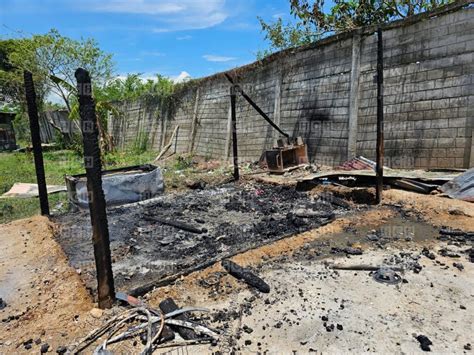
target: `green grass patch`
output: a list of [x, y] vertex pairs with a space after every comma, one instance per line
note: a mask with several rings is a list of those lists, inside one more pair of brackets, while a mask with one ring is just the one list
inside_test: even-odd
[[[33, 153], [0, 153], [0, 194], [7, 192], [15, 182], [32, 183], [36, 183]], [[73, 151], [67, 150], [45, 152], [43, 155], [47, 185], [65, 185], [64, 175], [70, 175], [84, 173], [83, 162], [83, 158]], [[13, 220], [28, 217], [39, 214], [39, 201], [37, 198], [25, 199], [16, 199], [0, 199], [0, 223], [6, 223]], [[146, 151], [141, 153], [121, 152], [107, 154], [104, 158], [104, 169], [109, 169], [134, 165], [149, 163], [156, 157], [157, 153], [152, 151]], [[55, 209], [62, 210], [67, 209], [67, 198], [66, 193], [49, 194], [50, 209]]]

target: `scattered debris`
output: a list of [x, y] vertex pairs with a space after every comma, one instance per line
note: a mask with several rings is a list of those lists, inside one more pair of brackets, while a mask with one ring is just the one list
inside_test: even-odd
[[458, 216], [473, 217], [463, 209], [459, 207], [449, 207], [448, 209], [448, 213], [451, 215]]
[[26, 350], [28, 350], [32, 348], [33, 344], [33, 339], [31, 338], [23, 342], [23, 345]]
[[224, 269], [231, 275], [246, 282], [246, 283], [264, 293], [269, 293], [270, 289], [269, 285], [259, 277], [247, 269], [244, 268], [235, 263], [230, 260], [222, 260], [221, 264]]
[[200, 228], [198, 228], [192, 225], [182, 222], [179, 221], [162, 218], [161, 217], [145, 215], [144, 218], [145, 219], [153, 222], [157, 222], [166, 225], [172, 226], [178, 229], [193, 233], [200, 234], [207, 232], [207, 230]]
[[43, 343], [40, 348], [40, 353], [42, 354], [47, 353], [50, 347], [51, 346], [47, 343]]
[[[343, 265], [335, 264], [337, 265], [332, 265], [328, 266], [332, 269], [339, 270], [366, 271], [377, 271], [381, 269], [385, 269], [389, 268], [386, 266], [382, 266], [362, 265]], [[391, 270], [396, 271], [404, 271], [404, 269], [399, 267], [390, 267]]]
[[395, 273], [396, 272], [392, 269], [388, 268], [383, 267], [385, 268], [381, 268], [375, 272], [374, 271], [373, 277], [375, 281], [382, 283], [393, 284], [397, 284], [401, 282], [402, 280], [401, 276]]
[[62, 345], [60, 346], [58, 346], [56, 350], [56, 353], [62, 355], [60, 354], [65, 354], [67, 351], [67, 347], [66, 347]]
[[[186, 320], [177, 319], [176, 317], [192, 311], [203, 311], [207, 312], [208, 310], [196, 308], [187, 308], [179, 309], [166, 313], [147, 307], [133, 307], [111, 318], [103, 325], [90, 333], [78, 342], [70, 346], [66, 351], [73, 354], [77, 354], [83, 351], [98, 340], [105, 336], [104, 340], [100, 342], [94, 353], [102, 353], [107, 352], [110, 345], [138, 335], [142, 335], [145, 342], [144, 347], [141, 352], [143, 354], [149, 354], [155, 349], [163, 347], [174, 346], [183, 344], [188, 345], [214, 341], [218, 341], [219, 337], [218, 333], [202, 325]], [[184, 328], [196, 334], [193, 339], [183, 342], [170, 342], [173, 338], [163, 336], [163, 331], [167, 325], [179, 328]], [[174, 302], [166, 300], [166, 307], [174, 308]], [[159, 329], [154, 328], [155, 324], [159, 324]]]
[[90, 310], [90, 313], [93, 318], [97, 318], [98, 319], [102, 317], [104, 312], [102, 309], [96, 308], [94, 308]]
[[453, 263], [453, 267], [456, 267], [459, 271], [463, 271], [464, 269], [464, 267], [462, 263], [455, 263], [457, 262]]
[[461, 256], [455, 252], [452, 251], [446, 248], [441, 248], [439, 251], [439, 253], [441, 256], [454, 258], [458, 258]]
[[2, 310], [7, 307], [7, 303], [1, 298], [0, 299], [0, 310]]
[[187, 181], [186, 184], [187, 187], [192, 190], [201, 190], [205, 189], [206, 185], [207, 185], [206, 182], [199, 180], [197, 181]]
[[[198, 338], [195, 332], [191, 329], [181, 327], [174, 325], [170, 327], [174, 331], [178, 332], [181, 337], [185, 340], [190, 340]], [[164, 300], [159, 304], [160, 310], [164, 313], [170, 313], [180, 309], [179, 308], [172, 298], [168, 298]], [[189, 321], [189, 317], [184, 313], [177, 316], [176, 319], [184, 321]]]
[[[11, 189], [7, 192], [0, 196], [0, 198], [30, 198], [39, 196], [38, 185], [30, 183], [14, 183]], [[46, 186], [48, 194], [51, 194], [66, 191], [66, 186], [56, 185], [48, 185]]]
[[140, 300], [130, 295], [126, 294], [122, 292], [116, 292], [116, 294], [115, 296], [117, 300], [120, 300], [132, 306], [137, 307], [145, 306], [145, 304]]
[[432, 252], [430, 252], [428, 248], [424, 247], [421, 253], [423, 255], [432, 260], [435, 260], [436, 258], [435, 254]]
[[348, 255], [362, 255], [363, 253], [362, 249], [361, 248], [346, 247], [343, 251]]
[[434, 344], [432, 342], [427, 336], [423, 335], [418, 335], [414, 338], [416, 338], [420, 344], [421, 349], [424, 351], [431, 351], [431, 350], [430, 346]]

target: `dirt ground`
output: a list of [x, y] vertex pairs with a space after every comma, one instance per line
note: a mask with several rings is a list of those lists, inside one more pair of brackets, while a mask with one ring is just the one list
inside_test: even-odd
[[[321, 254], [317, 251], [350, 242], [344, 236], [356, 228], [377, 229], [399, 215], [438, 227], [447, 226], [467, 231], [473, 229], [474, 204], [430, 195], [421, 195], [399, 190], [385, 191], [383, 206], [365, 208], [325, 226], [237, 255], [233, 260], [256, 271], [271, 287], [270, 294], [260, 294], [228, 275], [220, 274], [218, 288], [203, 286], [202, 280], [224, 270], [218, 264], [178, 280], [172, 285], [155, 290], [143, 297], [153, 307], [166, 297], [173, 297], [180, 306], [201, 306], [211, 309], [211, 315], [202, 319], [223, 332], [221, 342], [215, 346], [189, 346], [187, 353], [225, 352], [231, 348], [247, 353], [267, 351], [271, 353], [310, 352], [353, 352], [410, 353], [422, 351], [414, 335], [424, 334], [433, 342], [432, 350], [439, 353], [466, 353], [474, 342], [472, 316], [474, 305], [474, 265], [466, 260], [462, 247], [448, 246], [460, 254], [461, 258], [450, 258], [439, 255], [439, 249], [447, 246], [432, 234], [423, 239], [389, 243], [381, 249], [353, 235], [350, 240], [351, 246], [360, 246], [365, 252], [361, 255], [348, 257], [342, 254]], [[117, 311], [118, 307], [98, 316], [90, 297], [75, 270], [68, 266], [65, 256], [53, 237], [52, 227], [46, 218], [37, 217], [0, 226], [0, 239], [3, 251], [0, 255], [0, 297], [8, 304], [0, 313], [0, 353], [38, 352], [47, 343], [53, 354], [59, 346], [70, 345], [98, 326]], [[327, 268], [328, 263], [373, 264], [389, 263], [402, 251], [418, 257], [424, 245], [436, 255], [434, 261], [422, 255], [418, 261], [424, 267], [419, 274], [409, 271], [402, 275], [405, 281], [397, 285], [378, 284], [366, 271], [335, 271]], [[464, 267], [462, 271], [452, 265], [460, 261]]]
[[77, 273], [69, 267], [62, 250], [53, 238], [52, 227], [46, 217], [35, 217], [30, 219], [21, 220], [0, 226], [0, 242], [2, 249], [0, 256], [0, 285], [1, 297], [8, 304], [0, 313], [1, 322], [0, 341], [0, 353], [14, 353], [26, 351], [23, 343], [33, 340], [31, 351], [38, 353], [41, 346], [46, 343], [50, 345], [50, 350], [55, 351], [58, 346], [66, 345], [98, 324], [98, 320], [93, 318], [89, 312], [94, 306]]

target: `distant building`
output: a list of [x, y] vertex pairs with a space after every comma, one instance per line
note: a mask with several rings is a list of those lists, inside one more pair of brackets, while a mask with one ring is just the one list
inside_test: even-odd
[[8, 113], [0, 112], [0, 151], [13, 150], [17, 148], [14, 130], [13, 127], [13, 120], [16, 114], [12, 113]]

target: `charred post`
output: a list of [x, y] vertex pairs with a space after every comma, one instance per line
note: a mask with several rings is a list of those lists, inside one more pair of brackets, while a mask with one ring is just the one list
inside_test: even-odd
[[237, 132], [236, 115], [236, 91], [238, 87], [236, 85], [232, 85], [230, 89], [231, 109], [232, 136], [233, 148], [233, 158], [234, 172], [233, 174], [235, 182], [239, 180], [238, 154]]
[[45, 175], [43, 158], [40, 134], [39, 120], [36, 100], [36, 96], [32, 74], [31, 72], [24, 70], [24, 84], [30, 125], [30, 129], [33, 148], [35, 166], [38, 188], [41, 214], [47, 216], [50, 214]]
[[[244, 92], [242, 88], [239, 87], [239, 91], [240, 93], [249, 104], [262, 116], [268, 123], [288, 140], [289, 140], [289, 135], [283, 131], [282, 131], [280, 127], [273, 122], [273, 121], [248, 95]], [[233, 86], [234, 84], [235, 86], [234, 81], [230, 75], [226, 73], [225, 74], [226, 77]]]
[[77, 82], [78, 98], [84, 149], [84, 156], [91, 221], [93, 232], [93, 243], [98, 285], [98, 299], [99, 307], [103, 309], [112, 307], [115, 298], [114, 283], [111, 262], [111, 256], [109, 238], [109, 234], [104, 193], [102, 187], [102, 168], [98, 138], [99, 134], [95, 109], [95, 104], [92, 97], [91, 80], [89, 74], [86, 70], [80, 68], [76, 70], [75, 75]]
[[383, 183], [383, 171], [384, 149], [384, 128], [383, 105], [383, 43], [382, 30], [379, 26], [377, 33], [378, 42], [377, 49], [377, 120], [376, 167], [376, 203], [381, 203], [382, 199]]

